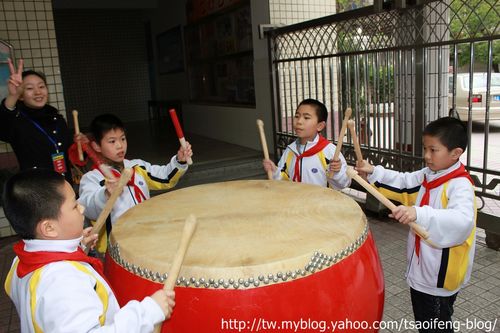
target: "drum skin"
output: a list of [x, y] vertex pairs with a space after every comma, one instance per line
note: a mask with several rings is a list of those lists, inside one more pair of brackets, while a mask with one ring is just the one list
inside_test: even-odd
[[[384, 286], [383, 273], [378, 254], [371, 232], [366, 228], [365, 236], [357, 247], [334, 263], [302, 276], [264, 285], [234, 288], [212, 288], [175, 286], [176, 304], [171, 318], [163, 323], [162, 332], [255, 332], [259, 331], [276, 332], [332, 332], [333, 326], [337, 324], [337, 331], [348, 332], [377, 332], [377, 329], [359, 329], [370, 327], [374, 321], [382, 320], [384, 297]], [[132, 300], [141, 300], [163, 286], [160, 282], [144, 278], [124, 268], [108, 252], [106, 256], [105, 269], [107, 277], [121, 306]]]

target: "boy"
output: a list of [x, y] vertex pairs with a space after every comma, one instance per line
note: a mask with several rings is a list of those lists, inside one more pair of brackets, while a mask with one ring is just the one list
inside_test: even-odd
[[[336, 147], [319, 134], [325, 127], [328, 114], [326, 107], [324, 104], [314, 99], [305, 99], [299, 105], [296, 111], [293, 121], [293, 127], [298, 139], [287, 146], [277, 166], [269, 159], [262, 161], [266, 172], [270, 170], [273, 172], [273, 178], [277, 180], [290, 180], [296, 182], [301, 182], [323, 186], [330, 186], [338, 190], [342, 189], [350, 185], [350, 178], [346, 175], [347, 165], [344, 157], [340, 154], [340, 160], [336, 161], [332, 160]], [[328, 177], [329, 170], [335, 171], [333, 178]]]
[[457, 118], [445, 117], [429, 123], [425, 128], [423, 134], [424, 157], [427, 168], [411, 173], [402, 173], [385, 169], [380, 166], [374, 167], [364, 160], [356, 169], [370, 174], [368, 180], [390, 199], [404, 203], [392, 211], [391, 217], [404, 224], [415, 222], [429, 231], [431, 241], [438, 247], [431, 246], [410, 231], [408, 238], [407, 253], [408, 264], [407, 273], [407, 282], [410, 287], [412, 303], [415, 319], [420, 327], [430, 327], [429, 331], [420, 328], [419, 332], [453, 332], [451, 317], [453, 313], [453, 306], [459, 290], [470, 278], [475, 249], [475, 225], [476, 213], [474, 189], [472, 180], [459, 160], [460, 156], [467, 148], [467, 132], [465, 127]]
[[[129, 160], [125, 159], [127, 148], [127, 143], [124, 125], [119, 118], [111, 114], [103, 114], [95, 118], [91, 124], [91, 132], [94, 138], [91, 145], [94, 150], [101, 154], [103, 161], [110, 166], [118, 180], [119, 172], [126, 168], [132, 168], [134, 173], [128, 185], [117, 200], [111, 213], [111, 222], [113, 223], [127, 210], [137, 204], [150, 198], [150, 189], [156, 190], [169, 189], [175, 186], [188, 167], [186, 162], [187, 158], [192, 156], [191, 146], [188, 142], [185, 149], [181, 147], [176, 155], [172, 157], [169, 164], [162, 166], [153, 165], [140, 159]], [[81, 179], [79, 191], [80, 196], [78, 201], [86, 208], [85, 216], [92, 220], [96, 220], [105, 205], [107, 198], [115, 189], [116, 181], [106, 179], [97, 168], [85, 174]]]
[[20, 318], [22, 332], [152, 332], [155, 324], [159, 323], [170, 316], [174, 302], [174, 293], [160, 290], [140, 302], [133, 300], [120, 309], [114, 294], [102, 274], [102, 265], [99, 260], [86, 256], [79, 247], [83, 229], [83, 207], [77, 203], [72, 187], [62, 176], [53, 171], [38, 169], [32, 169], [17, 174], [7, 181], [4, 191], [4, 206], [5, 214], [12, 227], [23, 239], [14, 246], [14, 250], [17, 255], [5, 282], [5, 290], [14, 302]]

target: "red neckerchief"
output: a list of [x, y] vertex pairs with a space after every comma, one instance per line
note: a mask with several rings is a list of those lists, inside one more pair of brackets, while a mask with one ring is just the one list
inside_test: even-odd
[[85, 262], [89, 264], [106, 280], [104, 275], [102, 262], [98, 259], [86, 255], [79, 246], [76, 251], [70, 253], [64, 252], [58, 252], [42, 251], [28, 252], [24, 250], [25, 245], [24, 241], [21, 240], [13, 246], [14, 251], [19, 259], [19, 263], [17, 267], [17, 275], [21, 278], [34, 271], [50, 263], [62, 261], [72, 261]]
[[[132, 186], [134, 190], [134, 195], [137, 202], [137, 203], [141, 203], [143, 200], [147, 200], [144, 194], [141, 190], [135, 183], [135, 170], [136, 169], [132, 168], [132, 175], [130, 179], [127, 184], [127, 186]], [[117, 170], [113, 169], [111, 169], [112, 173], [114, 174], [117, 179], [119, 179], [121, 175]]]
[[[128, 186], [132, 186], [134, 190], [134, 196], [137, 202], [137, 203], [141, 203], [142, 201], [146, 200], [146, 198], [144, 194], [141, 190], [135, 183], [135, 169], [131, 167], [132, 171], [132, 175], [130, 179], [126, 185]], [[114, 176], [118, 179], [120, 178], [121, 174], [120, 172], [113, 168], [110, 168], [110, 169]], [[92, 167], [98, 170], [102, 173], [95, 163]]]
[[[420, 203], [420, 207], [424, 206], [429, 204], [430, 196], [430, 190], [431, 190], [440, 186], [452, 179], [462, 177], [466, 177], [473, 185], [474, 183], [472, 179], [461, 162], [460, 165], [457, 169], [453, 171], [430, 182], [427, 182], [425, 176], [422, 185], [425, 189], [424, 194]], [[420, 245], [420, 237], [417, 235], [415, 235], [415, 250], [417, 257], [419, 257]]]
[[329, 141], [320, 135], [318, 135], [319, 137], [318, 142], [312, 147], [307, 150], [301, 154], [296, 156], [294, 171], [293, 181], [296, 182], [301, 182], [300, 165], [302, 158], [312, 156], [323, 150], [329, 143]]

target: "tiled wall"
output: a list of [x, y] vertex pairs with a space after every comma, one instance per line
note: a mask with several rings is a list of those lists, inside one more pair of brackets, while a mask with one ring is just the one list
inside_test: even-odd
[[148, 73], [147, 51], [145, 37], [145, 30], [141, 10], [91, 9], [58, 9], [53, 12], [58, 33], [57, 40], [61, 56], [61, 70], [64, 83], [67, 109], [77, 109], [79, 113], [80, 126], [84, 128], [89, 125], [92, 119], [100, 113], [113, 113], [120, 117], [124, 122], [128, 122], [147, 119], [147, 103], [151, 94]]
[[[15, 59], [24, 58], [24, 69], [32, 69], [43, 72], [47, 75], [47, 80], [50, 96], [50, 104], [59, 109], [64, 116], [65, 114], [65, 106], [59, 64], [59, 60], [54, 23], [52, 12], [52, 5], [50, 0], [40, 0], [34, 1], [22, 0], [8, 1], [0, 0], [0, 39], [5, 40], [13, 46]], [[4, 216], [3, 210], [0, 206], [0, 238], [14, 234]], [[10, 151], [10, 146], [0, 141], [0, 152]]]
[[50, 96], [50, 104], [59, 109], [64, 116], [65, 114], [65, 106], [59, 64], [59, 58], [56, 40], [56, 36], [52, 11], [52, 5], [50, 0], [26, 1], [22, 0], [10, 1], [6, 1], [0, 0], [0, 38], [10, 43], [14, 49], [14, 55], [17, 59], [24, 58], [24, 69], [32, 69], [46, 73]]
[[336, 1], [328, 0], [269, 0], [271, 24], [281, 24], [288, 25], [308, 20], [333, 14], [336, 12]]

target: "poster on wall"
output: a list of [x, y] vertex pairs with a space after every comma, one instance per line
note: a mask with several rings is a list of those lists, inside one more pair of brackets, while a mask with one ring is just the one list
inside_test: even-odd
[[7, 86], [7, 81], [9, 80], [10, 74], [7, 60], [11, 55], [12, 48], [9, 44], [1, 40], [0, 41], [0, 100], [2, 100], [6, 97], [8, 93]]
[[184, 71], [183, 45], [182, 40], [181, 27], [177, 26], [158, 35], [157, 37], [158, 65], [159, 74], [164, 74], [175, 73]]

